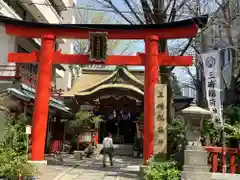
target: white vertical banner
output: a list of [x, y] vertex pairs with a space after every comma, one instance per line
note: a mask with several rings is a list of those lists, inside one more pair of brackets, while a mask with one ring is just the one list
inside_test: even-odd
[[209, 109], [212, 113], [212, 118], [215, 123], [219, 125], [223, 125], [222, 109], [221, 98], [221, 84], [220, 55], [219, 51], [213, 51], [203, 54], [201, 54], [201, 59], [203, 63], [205, 81], [206, 95], [206, 97], [208, 104]]

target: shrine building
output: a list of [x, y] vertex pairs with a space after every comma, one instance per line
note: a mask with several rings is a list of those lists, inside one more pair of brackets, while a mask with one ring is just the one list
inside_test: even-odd
[[[63, 94], [64, 100], [65, 102], [75, 113], [82, 110], [90, 110], [99, 115], [102, 115], [103, 120], [96, 130], [97, 139], [97, 143], [101, 144], [104, 137], [108, 132], [111, 132], [115, 144], [133, 144], [135, 138], [143, 128], [140, 127], [138, 123], [141, 115], [144, 110], [144, 70], [130, 70], [124, 67], [119, 67], [114, 70], [102, 69], [83, 69], [81, 74], [75, 82], [71, 90]], [[173, 111], [177, 112], [187, 107], [194, 98], [178, 96], [173, 98]]]

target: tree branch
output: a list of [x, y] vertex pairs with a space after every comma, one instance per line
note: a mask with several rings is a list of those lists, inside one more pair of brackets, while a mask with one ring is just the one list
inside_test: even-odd
[[[166, 14], [171, 4], [172, 0], [169, 0], [167, 5], [166, 6], [166, 7], [164, 11], [165, 15]], [[175, 1], [177, 0], [173, 0]]]
[[189, 38], [188, 42], [182, 51], [180, 55], [181, 56], [183, 56], [188, 49], [191, 45], [193, 40], [193, 38]]
[[153, 22], [153, 19], [151, 15], [152, 13], [149, 5], [147, 1], [148, 0], [140, 0], [141, 5], [143, 10], [144, 16], [146, 23], [147, 24], [153, 24], [154, 20]]
[[140, 24], [144, 24], [144, 23], [140, 18], [136, 12], [134, 10], [132, 6], [129, 2], [129, 0], [123, 0], [133, 14], [136, 19], [137, 19]]
[[111, 0], [104, 0], [104, 2], [108, 3], [111, 8], [124, 19], [130, 24], [134, 24], [128, 19], [130, 18], [128, 18], [114, 5]]
[[185, 5], [188, 0], [182, 0], [179, 5], [176, 9], [176, 11], [178, 11]]
[[[168, 20], [168, 22], [173, 22], [175, 20], [176, 14], [176, 7], [175, 9], [176, 5], [176, 1], [178, 0], [174, 0], [170, 13]], [[170, 0], [169, 2], [171, 2]]]
[[189, 68], [190, 67], [184, 67], [184, 68], [188, 75], [192, 78], [193, 82], [194, 85], [197, 86], [197, 78], [194, 76]]
[[[189, 38], [188, 42], [180, 54], [180, 56], [183, 56], [188, 49], [191, 45], [193, 40], [192, 38]], [[175, 66], [173, 66], [169, 68], [170, 71], [174, 70]]]

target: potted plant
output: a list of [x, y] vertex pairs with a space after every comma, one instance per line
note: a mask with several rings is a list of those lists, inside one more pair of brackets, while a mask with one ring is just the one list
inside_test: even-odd
[[98, 123], [102, 121], [102, 116], [97, 115], [97, 116], [91, 111], [81, 111], [77, 113], [76, 116], [75, 120], [71, 121], [69, 125], [69, 131], [70, 131], [77, 136], [77, 150], [79, 150], [79, 142], [86, 144], [87, 143], [91, 142], [92, 134], [95, 133], [95, 129], [97, 125], [98, 127]]

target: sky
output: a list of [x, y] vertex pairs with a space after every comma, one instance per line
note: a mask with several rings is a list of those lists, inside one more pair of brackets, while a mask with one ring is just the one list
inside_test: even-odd
[[[144, 52], [144, 42], [142, 41], [134, 41], [125, 53], [135, 55], [135, 53], [140, 52]], [[174, 70], [175, 73], [178, 78], [181, 82], [187, 82], [189, 81], [190, 77], [186, 72], [183, 67], [176, 67]], [[78, 0], [78, 5], [86, 7], [84, 6], [86, 6], [98, 9], [102, 9], [102, 7], [100, 4], [96, 3], [96, 0]], [[124, 20], [114, 13], [110, 12], [104, 12], [104, 15], [107, 17], [112, 17], [113, 19], [117, 21], [122, 21], [120, 22], [124, 23]], [[117, 54], [121, 53], [122, 49], [125, 49], [129, 41], [124, 41], [126, 42], [122, 42], [117, 48], [115, 52]], [[126, 11], [126, 7], [124, 3], [123, 4], [121, 0], [118, 0], [114, 1], [115, 4], [120, 10], [125, 11]], [[135, 67], [131, 67], [134, 69], [144, 69], [144, 67], [140, 67], [139, 66]], [[195, 68], [194, 67], [190, 67], [192, 72], [194, 73], [195, 72]], [[88, 12], [91, 13], [91, 11]]]

